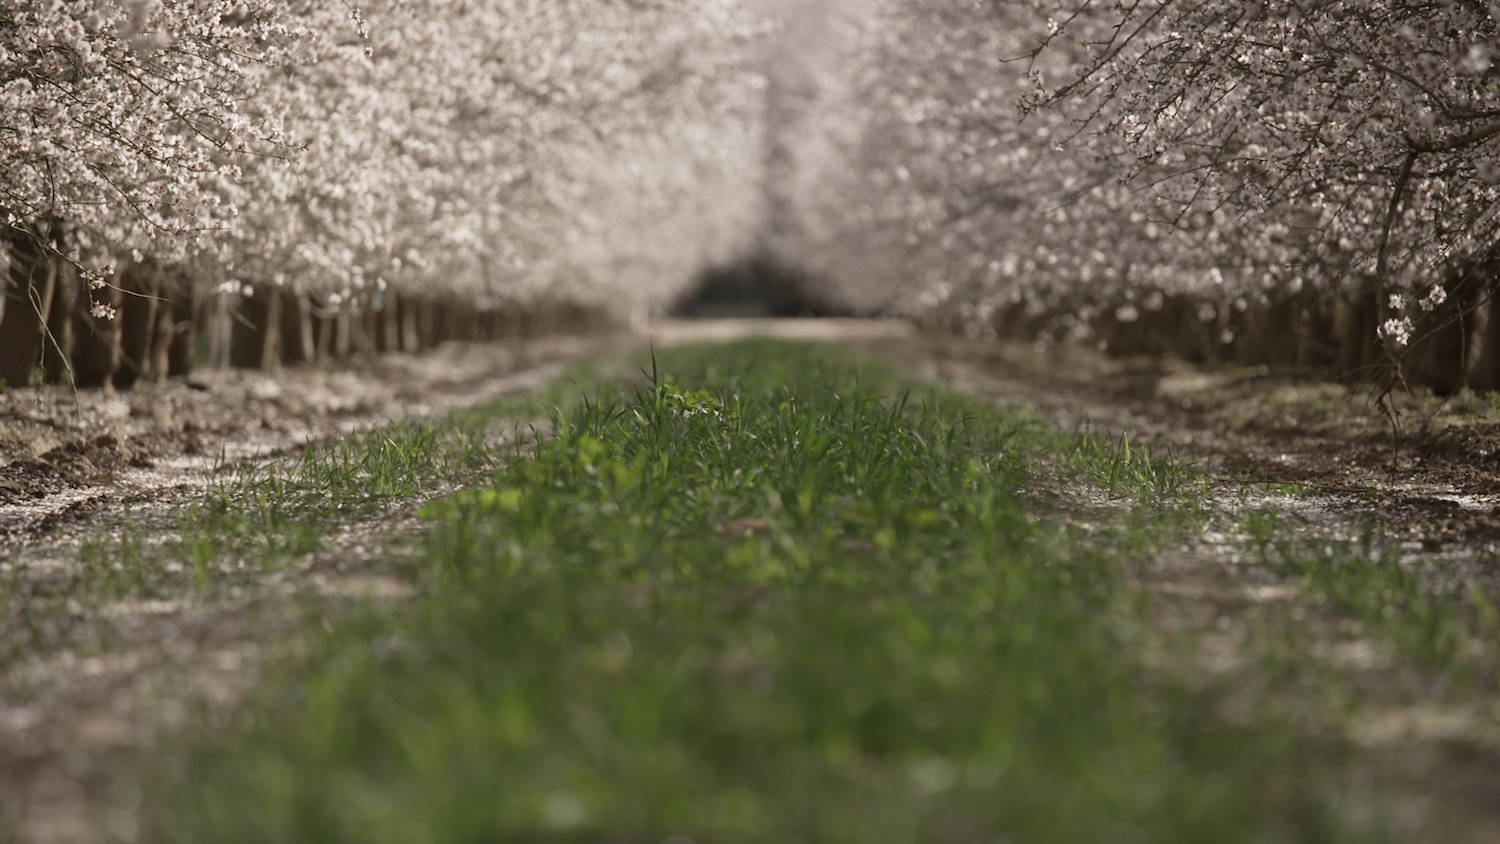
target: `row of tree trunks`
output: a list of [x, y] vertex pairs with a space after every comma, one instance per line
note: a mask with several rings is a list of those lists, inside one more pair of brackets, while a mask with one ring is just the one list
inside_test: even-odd
[[528, 339], [544, 335], [588, 333], [612, 324], [604, 310], [570, 303], [547, 303], [476, 310], [464, 303], [415, 298], [387, 292], [363, 301], [345, 301], [335, 306], [299, 290], [258, 287], [242, 298], [234, 315], [230, 365], [245, 368], [267, 368], [280, 363], [289, 365], [341, 359], [368, 354], [423, 351], [447, 342], [487, 342]]
[[[188, 269], [145, 261], [128, 264], [95, 290], [86, 290], [73, 263], [27, 239], [6, 242], [10, 269], [0, 276], [0, 385], [19, 387], [45, 382], [120, 389], [187, 374], [205, 352], [210, 366], [267, 369], [394, 351], [417, 352], [451, 341], [482, 342], [524, 339], [546, 334], [594, 332], [611, 323], [604, 311], [562, 302], [475, 310], [466, 303], [400, 296], [391, 292], [334, 306], [302, 290], [265, 285], [245, 287], [239, 295], [216, 295], [200, 300]], [[114, 317], [93, 314], [96, 309], [114, 312]]]
[[[127, 388], [143, 378], [154, 381], [186, 372], [192, 363], [193, 319], [191, 304], [192, 288], [184, 272], [147, 263], [136, 263], [114, 277], [110, 284], [95, 290], [86, 290], [74, 265], [56, 252], [24, 238], [7, 242], [11, 267], [3, 279], [3, 313], [0, 317], [0, 381], [9, 386], [23, 386], [41, 381], [87, 387], [110, 386]], [[114, 318], [92, 312], [96, 305], [114, 312]]]
[[[1064, 306], [1039, 312], [1019, 304], [995, 313], [988, 327], [1001, 338], [1030, 341], [1059, 337], [1059, 326], [1117, 357], [1173, 357], [1193, 363], [1267, 366], [1355, 382], [1381, 382], [1398, 373], [1409, 387], [1448, 396], [1461, 390], [1500, 391], [1500, 259], [1499, 255], [1448, 280], [1445, 301], [1427, 311], [1410, 302], [1402, 312], [1415, 318], [1411, 345], [1387, 347], [1377, 331], [1383, 316], [1374, 285], [1356, 285], [1334, 297], [1309, 291], [1282, 295], [1261, 303], [1208, 302], [1184, 296], [1163, 296], [1150, 307], [1084, 308], [1097, 313], [1085, 323], [1079, 323]], [[949, 328], [972, 330], [972, 324], [954, 324]]]
[[[197, 336], [195, 290], [189, 275], [183, 267], [144, 261], [131, 264], [115, 275], [111, 286], [95, 292], [95, 297], [106, 296], [117, 310], [117, 317], [113, 320], [88, 316], [86, 346], [93, 350], [86, 375], [81, 365], [77, 377], [78, 386], [99, 386], [107, 379], [115, 388], [126, 389], [141, 381], [159, 382], [170, 376], [185, 375], [192, 367]], [[78, 357], [81, 349], [75, 348], [73, 356]]]
[[[7, 238], [3, 246], [8, 250], [9, 270], [0, 276], [0, 385], [23, 386], [39, 382], [104, 384], [118, 356], [117, 329], [96, 331], [96, 320], [89, 314], [90, 298], [82, 286], [75, 266], [56, 252], [54, 243], [23, 235]], [[103, 291], [95, 298], [104, 304], [115, 305], [114, 291]]]

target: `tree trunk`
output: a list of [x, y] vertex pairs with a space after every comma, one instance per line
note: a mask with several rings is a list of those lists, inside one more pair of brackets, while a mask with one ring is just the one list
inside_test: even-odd
[[12, 387], [30, 386], [42, 359], [44, 335], [57, 276], [56, 262], [35, 244], [24, 238], [10, 241], [11, 263], [8, 281], [3, 292], [6, 302], [0, 315], [0, 381]]
[[1230, 352], [1231, 358], [1237, 365], [1246, 366], [1265, 364], [1267, 355], [1266, 331], [1267, 308], [1259, 304], [1250, 304], [1247, 308], [1238, 312], [1231, 329], [1234, 333], [1234, 340]]
[[312, 319], [312, 327], [315, 359], [321, 362], [331, 359], [334, 329], [334, 317], [314, 315]]
[[383, 294], [380, 309], [373, 312], [374, 326], [375, 350], [380, 353], [398, 351], [400, 347], [399, 307], [397, 298], [394, 292], [388, 291]]
[[352, 314], [350, 321], [350, 334], [349, 351], [354, 354], [372, 354], [375, 350], [376, 319], [377, 315], [369, 301], [360, 303], [360, 310]]
[[1476, 309], [1479, 285], [1471, 280], [1453, 284], [1445, 301], [1417, 321], [1412, 345], [1403, 357], [1402, 366], [1408, 384], [1413, 387], [1427, 387], [1437, 395], [1450, 395], [1465, 387], [1468, 356], [1474, 327], [1472, 315]]
[[533, 310], [535, 326], [535, 336], [544, 337], [554, 336], [559, 333], [558, 324], [559, 309], [556, 303], [548, 301], [543, 301]]
[[423, 349], [435, 348], [440, 341], [437, 329], [437, 317], [438, 305], [431, 300], [425, 297], [417, 301], [416, 328], [419, 345]]
[[74, 336], [73, 365], [75, 382], [78, 387], [98, 387], [108, 385], [119, 364], [120, 354], [119, 317], [113, 320], [93, 316], [91, 310], [94, 303], [118, 309], [122, 306], [122, 295], [118, 287], [119, 278], [112, 278], [110, 284], [97, 290], [85, 290], [75, 303], [73, 330]]
[[1500, 390], [1500, 309], [1500, 303], [1497, 298], [1494, 287], [1486, 294], [1489, 298], [1476, 308], [1474, 316], [1473, 347], [1470, 351], [1470, 361], [1466, 381], [1468, 387], [1477, 392], [1491, 392]]
[[154, 343], [153, 333], [156, 328], [160, 283], [160, 270], [152, 263], [142, 262], [127, 266], [120, 276], [120, 285], [124, 290], [119, 311], [119, 363], [111, 378], [116, 389], [128, 389], [146, 373]]
[[319, 349], [314, 333], [314, 319], [308, 294], [300, 289], [283, 290], [280, 333], [281, 339], [282, 362], [289, 365], [307, 363], [316, 359]]
[[1196, 304], [1184, 296], [1168, 296], [1163, 305], [1153, 316], [1158, 328], [1147, 335], [1147, 352], [1155, 357], [1169, 354], [1191, 362], [1200, 349], [1200, 327]]
[[501, 310], [503, 330], [507, 339], [517, 340], [526, 338], [528, 330], [528, 322], [520, 305], [515, 303], [509, 303]]
[[232, 325], [231, 334], [230, 365], [237, 368], [269, 370], [275, 366], [275, 349], [280, 311], [280, 296], [277, 288], [267, 285], [257, 285], [252, 288], [251, 294], [242, 298]]
[[1333, 361], [1333, 376], [1348, 381], [1372, 380], [1381, 359], [1381, 348], [1376, 332], [1378, 313], [1376, 293], [1372, 285], [1367, 284], [1348, 298], [1336, 295], [1331, 329], [1339, 342]]
[[325, 362], [332, 359], [335, 337], [337, 312], [330, 310], [328, 305], [318, 295], [309, 294], [309, 306], [312, 317], [312, 336], [316, 361]]
[[340, 308], [333, 318], [333, 328], [330, 352], [333, 358], [340, 360], [348, 359], [354, 348], [354, 315], [351, 311], [349, 304], [345, 303]]
[[206, 359], [205, 363], [210, 368], [219, 368], [223, 362], [220, 354], [223, 344], [221, 337], [224, 328], [221, 324], [219, 317], [226, 295], [220, 291], [214, 291], [197, 303], [194, 323], [199, 326], [202, 333]]
[[171, 351], [175, 333], [174, 304], [175, 288], [172, 277], [163, 270], [158, 289], [164, 299], [157, 304], [155, 325], [152, 331], [152, 341], [144, 377], [152, 383], [161, 383], [169, 376], [171, 369]]
[[199, 324], [205, 327], [205, 341], [208, 352], [208, 364], [211, 368], [220, 369], [229, 365], [230, 349], [234, 332], [233, 327], [236, 317], [236, 310], [233, 297], [227, 293], [220, 291], [212, 294], [199, 305], [200, 320]]
[[1248, 312], [1255, 327], [1249, 332], [1257, 348], [1253, 358], [1247, 359], [1247, 363], [1277, 367], [1288, 367], [1296, 364], [1298, 352], [1296, 311], [1298, 304], [1296, 297], [1285, 296], [1260, 306], [1252, 305]]
[[0, 317], [0, 383], [13, 387], [25, 387], [31, 384], [33, 373], [40, 359], [42, 335], [39, 322], [29, 298], [30, 288], [24, 275], [21, 279], [12, 278], [6, 282], [4, 313]]
[[475, 338], [477, 327], [474, 316], [472, 311], [456, 305], [450, 305], [448, 309], [449, 313], [448, 323], [451, 327], [450, 339], [463, 342], [472, 342]]
[[173, 378], [189, 375], [196, 361], [197, 327], [197, 286], [187, 267], [173, 267], [170, 277], [173, 291], [171, 312], [172, 330], [167, 356], [167, 374]]
[[419, 352], [424, 348], [418, 326], [418, 318], [420, 307], [417, 301], [409, 297], [402, 297], [399, 302], [398, 318], [399, 322], [399, 338], [401, 350], [411, 353]]
[[447, 301], [434, 302], [432, 306], [432, 330], [434, 346], [457, 339], [455, 321], [455, 314], [453, 306]]
[[48, 309], [47, 328], [42, 355], [42, 368], [46, 382], [57, 384], [73, 384], [73, 377], [71, 361], [74, 349], [73, 314], [81, 283], [75, 268], [67, 263], [60, 263], [53, 289], [52, 301]]

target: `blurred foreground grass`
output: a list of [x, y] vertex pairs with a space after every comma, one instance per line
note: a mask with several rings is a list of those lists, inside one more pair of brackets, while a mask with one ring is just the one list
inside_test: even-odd
[[[1126, 442], [1052, 430], [1023, 414], [910, 383], [854, 354], [815, 346], [749, 343], [665, 354], [637, 386], [603, 390], [558, 417], [540, 444], [515, 445], [486, 482], [423, 507], [429, 528], [418, 555], [403, 566], [418, 592], [403, 608], [355, 615], [278, 675], [228, 734], [200, 735], [191, 750], [167, 755], [148, 807], [154, 839], [187, 842], [488, 842], [492, 841], [711, 842], [1365, 842], [1386, 840], [1380, 810], [1350, 776], [1351, 750], [1337, 734], [1309, 732], [1304, 719], [1237, 706], [1235, 685], [1146, 666], [1141, 649], [1186, 653], [1192, 642], [1156, 642], [1147, 594], [1130, 586], [1133, 567], [1180, 542], [1207, 518], [1205, 487], [1189, 466]], [[1318, 566], [1345, 565], [1331, 552]]]

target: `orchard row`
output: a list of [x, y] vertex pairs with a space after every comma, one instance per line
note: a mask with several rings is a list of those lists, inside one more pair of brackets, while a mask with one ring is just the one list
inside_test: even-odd
[[[1092, 343], [1112, 351], [1284, 366], [1447, 390], [1500, 388], [1500, 312], [1494, 302], [1500, 252], [1500, 7], [1480, 0], [628, 0], [376, 0], [365, 7], [334, 0], [0, 0], [0, 204], [11, 266], [0, 338], [25, 335], [26, 368], [73, 354], [61, 344], [113, 343], [120, 366], [140, 365], [126, 326], [148, 297], [153, 321], [220, 335], [212, 315], [233, 312], [242, 327], [273, 299], [315, 320], [375, 325], [400, 302], [442, 303], [478, 314], [515, 314], [552, 302], [629, 321], [662, 310], [701, 270], [750, 252], [813, 281], [807, 297], [856, 313], [894, 313], [967, 334]], [[233, 358], [258, 361], [255, 345], [293, 351], [304, 331], [283, 329], [280, 342], [245, 338]], [[41, 330], [67, 321], [73, 336]]]
[[[631, 318], [675, 297], [701, 267], [740, 252], [758, 217], [757, 154], [761, 82], [743, 59], [761, 24], [730, 0], [433, 0], [429, 2], [309, 0], [0, 0], [0, 256], [8, 289], [0, 301], [5, 381], [25, 383], [35, 372], [66, 381], [71, 359], [128, 383], [131, 367], [157, 371], [139, 350], [141, 318], [168, 325], [181, 346], [194, 326], [213, 333], [204, 313], [238, 310], [237, 324], [268, 301], [301, 303], [333, 323], [376, 319], [398, 300], [453, 304], [479, 319], [565, 301]], [[297, 332], [281, 331], [283, 350], [295, 345]], [[255, 359], [249, 338], [236, 358]]]
[[841, 60], [828, 64], [817, 104], [797, 113], [794, 145], [834, 151], [803, 162], [804, 178], [827, 185], [820, 197], [787, 206], [800, 217], [778, 248], [827, 278], [851, 300], [917, 315], [929, 324], [973, 333], [1093, 343], [1122, 354], [1172, 352], [1192, 359], [1297, 366], [1332, 374], [1383, 379], [1401, 371], [1415, 387], [1500, 389], [1500, 313], [1491, 314], [1500, 258], [1500, 6], [1477, 0], [1119, 0], [873, 0], [844, 32]]

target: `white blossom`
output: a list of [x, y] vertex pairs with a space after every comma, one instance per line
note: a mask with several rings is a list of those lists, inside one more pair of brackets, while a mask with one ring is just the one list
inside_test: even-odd
[[1380, 336], [1389, 340], [1398, 346], [1404, 346], [1408, 344], [1411, 338], [1413, 327], [1410, 317], [1387, 319], [1378, 330]]

